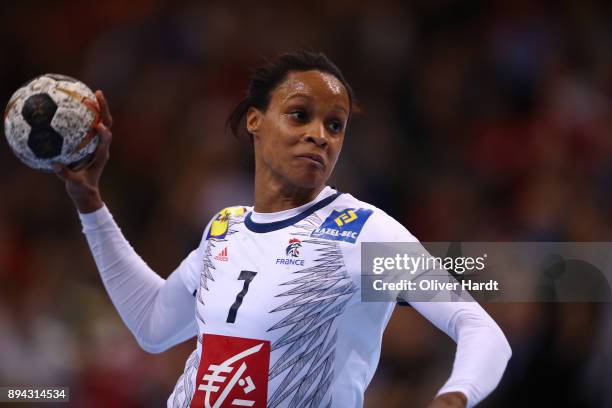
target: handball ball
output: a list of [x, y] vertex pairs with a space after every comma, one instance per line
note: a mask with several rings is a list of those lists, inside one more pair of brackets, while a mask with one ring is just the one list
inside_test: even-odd
[[19, 159], [31, 168], [52, 172], [52, 163], [61, 163], [75, 170], [87, 166], [97, 147], [99, 139], [94, 129], [100, 117], [97, 107], [95, 94], [83, 83], [73, 78], [55, 74], [45, 74], [32, 80], [17, 90], [8, 102], [4, 115], [4, 129], [7, 140], [12, 150]]

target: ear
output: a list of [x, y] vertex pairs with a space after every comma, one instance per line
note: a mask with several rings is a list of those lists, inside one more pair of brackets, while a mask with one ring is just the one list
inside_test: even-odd
[[254, 107], [249, 107], [246, 116], [246, 127], [249, 133], [256, 136], [261, 127], [263, 119], [263, 113], [258, 109]]

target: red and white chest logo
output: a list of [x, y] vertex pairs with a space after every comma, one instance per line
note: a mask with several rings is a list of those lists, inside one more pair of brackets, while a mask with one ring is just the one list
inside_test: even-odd
[[229, 260], [228, 253], [228, 248], [226, 247], [218, 253], [219, 254], [215, 256], [214, 259], [217, 260], [221, 261], [226, 262]]
[[265, 408], [267, 400], [268, 376], [270, 352], [270, 342], [268, 341], [218, 335], [204, 334], [202, 345], [202, 356], [196, 379], [196, 389], [190, 407], [220, 408], [229, 407], [244, 407]]

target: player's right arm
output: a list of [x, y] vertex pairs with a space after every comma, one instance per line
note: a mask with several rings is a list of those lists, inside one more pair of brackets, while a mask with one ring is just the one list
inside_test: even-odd
[[131, 331], [143, 349], [152, 353], [159, 353], [196, 335], [197, 329], [195, 318], [195, 299], [187, 286], [194, 286], [193, 281], [200, 263], [202, 245], [191, 253], [171, 275], [165, 280], [152, 270], [135, 251], [123, 235], [105, 206], [93, 213], [79, 214], [87, 240], [104, 285], [113, 303], [127, 326]]
[[110, 129], [112, 118], [102, 92], [97, 90], [96, 97], [102, 120], [96, 127], [100, 142], [94, 158], [88, 167], [79, 171], [73, 171], [62, 165], [54, 166], [57, 176], [64, 181], [68, 193], [79, 212], [85, 235], [104, 284], [118, 312], [143, 349], [150, 352], [160, 352], [195, 335], [197, 330], [194, 315], [194, 298], [189, 289], [194, 279], [191, 274], [195, 272], [199, 250], [193, 251], [169, 277], [165, 280], [155, 273], [138, 255], [124, 237], [102, 200], [99, 188], [100, 177], [109, 157], [109, 149], [112, 136]]

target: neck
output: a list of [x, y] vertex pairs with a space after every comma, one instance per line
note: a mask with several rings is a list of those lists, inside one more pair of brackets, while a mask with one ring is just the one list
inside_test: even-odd
[[276, 212], [298, 207], [314, 200], [325, 186], [323, 185], [311, 188], [300, 187], [283, 183], [274, 177], [266, 177], [256, 171], [255, 182], [255, 202], [254, 211], [264, 213]]

